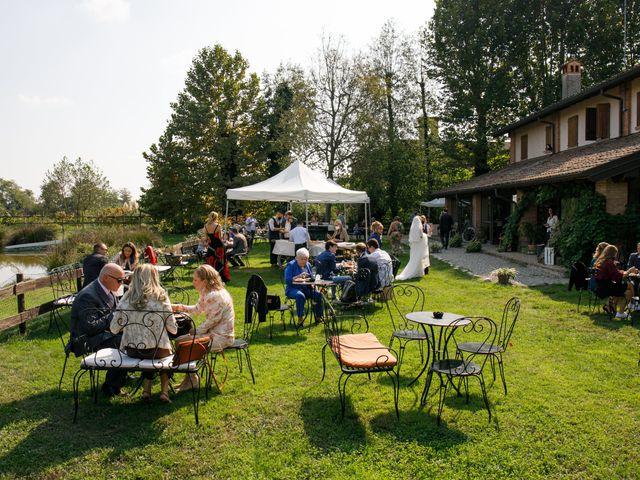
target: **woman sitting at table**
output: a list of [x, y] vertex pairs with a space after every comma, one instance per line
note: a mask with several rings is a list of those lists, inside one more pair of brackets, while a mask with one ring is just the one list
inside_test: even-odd
[[[196, 337], [207, 335], [211, 338], [210, 352], [220, 352], [234, 343], [234, 325], [235, 317], [233, 300], [230, 294], [226, 289], [218, 272], [208, 264], [199, 266], [194, 272], [193, 279], [193, 286], [199, 294], [198, 304], [190, 306], [179, 304], [172, 305], [173, 312], [205, 313], [205, 321], [189, 334], [176, 339], [176, 343]], [[179, 391], [184, 391], [199, 387], [199, 378], [197, 374], [187, 374], [179, 387]]]
[[337, 218], [334, 223], [334, 230], [333, 234], [328, 234], [327, 237], [328, 240], [332, 240], [336, 242], [345, 242], [349, 241], [349, 236], [341, 221]]
[[133, 271], [138, 264], [138, 254], [137, 250], [135, 246], [132, 242], [126, 242], [122, 247], [121, 251], [112, 258], [112, 262], [117, 264], [125, 270]]
[[286, 287], [285, 292], [286, 297], [295, 300], [296, 304], [296, 311], [298, 319], [298, 327], [302, 326], [304, 322], [304, 309], [306, 298], [313, 298], [315, 301], [314, 310], [317, 321], [321, 318], [323, 313], [322, 301], [322, 297], [321, 293], [313, 289], [312, 285], [306, 285], [299, 283], [306, 280], [313, 281], [312, 269], [309, 263], [309, 251], [305, 248], [301, 248], [296, 253], [295, 259], [288, 262], [284, 274]]
[[[177, 330], [177, 325], [171, 309], [171, 305], [167, 293], [161, 286], [157, 270], [152, 264], [141, 264], [133, 272], [129, 288], [118, 305], [110, 324], [110, 329], [112, 333], [116, 334], [122, 331], [122, 339], [119, 348], [130, 357], [144, 359], [164, 358], [172, 354], [172, 348], [168, 333], [175, 334]], [[142, 397], [144, 401], [150, 401], [153, 372], [143, 372], [143, 392]], [[163, 372], [160, 376], [161, 380], [161, 388], [160, 401], [164, 403], [171, 403], [168, 392], [169, 380], [168, 374]]]
[[601, 299], [608, 296], [613, 297], [613, 301], [608, 308], [617, 309], [616, 318], [624, 319], [628, 316], [624, 311], [627, 304], [633, 296], [633, 284], [624, 280], [630, 274], [634, 274], [638, 272], [638, 268], [632, 267], [626, 271], [620, 269], [616, 266], [615, 261], [618, 251], [614, 245], [608, 245], [597, 260], [595, 264], [596, 271], [595, 276], [597, 284], [595, 292]]

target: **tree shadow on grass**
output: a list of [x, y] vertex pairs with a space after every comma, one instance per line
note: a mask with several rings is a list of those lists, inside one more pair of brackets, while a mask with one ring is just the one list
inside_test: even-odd
[[341, 419], [340, 401], [336, 391], [336, 396], [331, 398], [317, 397], [307, 397], [303, 398], [300, 411], [304, 424], [304, 430], [311, 443], [323, 452], [328, 453], [338, 450], [342, 452], [349, 453], [359, 449], [366, 441], [366, 432], [362, 423], [352, 407], [351, 402], [347, 395], [345, 418]]
[[2, 442], [6, 445], [0, 457], [0, 471], [11, 476], [41, 476], [44, 471], [88, 454], [93, 451], [109, 450], [104, 462], [105, 467], [117, 461], [120, 456], [128, 450], [140, 448], [157, 441], [163, 428], [158, 420], [184, 408], [191, 408], [191, 395], [177, 396], [171, 405], [161, 405], [154, 396], [155, 403], [150, 405], [134, 400], [107, 400], [101, 395], [95, 405], [87, 389], [80, 392], [78, 421], [73, 425], [73, 392], [59, 392], [55, 388], [47, 391], [5, 404], [0, 407], [0, 430], [5, 438], [21, 438], [17, 441]]

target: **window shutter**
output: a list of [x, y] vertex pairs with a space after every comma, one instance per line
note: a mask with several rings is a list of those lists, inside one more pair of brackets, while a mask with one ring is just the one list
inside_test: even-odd
[[520, 147], [521, 151], [520, 160], [524, 160], [528, 158], [528, 135], [522, 135], [520, 138]]
[[554, 149], [553, 140], [553, 129], [554, 127], [550, 125], [547, 125], [545, 129], [545, 152], [549, 153], [553, 153]]
[[572, 148], [578, 146], [578, 116], [574, 115], [568, 119], [568, 148]]
[[586, 108], [585, 136], [585, 140], [589, 141], [592, 140], [596, 140], [598, 136], [597, 134], [598, 116], [598, 109], [590, 107], [591, 108]]
[[598, 132], [597, 138], [601, 139], [606, 139], [610, 137], [610, 103], [597, 104]]

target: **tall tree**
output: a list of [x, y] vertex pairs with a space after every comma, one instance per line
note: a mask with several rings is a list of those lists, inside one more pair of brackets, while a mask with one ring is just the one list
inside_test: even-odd
[[0, 178], [0, 214], [4, 215], [27, 214], [31, 213], [35, 210], [36, 204], [35, 199], [31, 190], [21, 188], [15, 181]]

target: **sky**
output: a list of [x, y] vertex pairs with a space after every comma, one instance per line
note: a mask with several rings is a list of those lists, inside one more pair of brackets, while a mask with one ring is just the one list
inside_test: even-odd
[[268, 0], [217, 1], [203, 0], [0, 0], [0, 177], [12, 180], [38, 195], [46, 171], [63, 158], [91, 160], [103, 171], [115, 189], [128, 188], [136, 199], [142, 187], [147, 186], [146, 163], [141, 154], [162, 135], [170, 114], [170, 104], [182, 89], [187, 71], [196, 52], [201, 48], [219, 43], [230, 52], [238, 51], [249, 61], [252, 72], [274, 72], [280, 63], [294, 63], [308, 68], [324, 34], [343, 35], [352, 50], [365, 49], [379, 33], [385, 21], [393, 18], [398, 29], [410, 34], [419, 30], [433, 14], [434, 1], [324, 0], [320, 1]]

